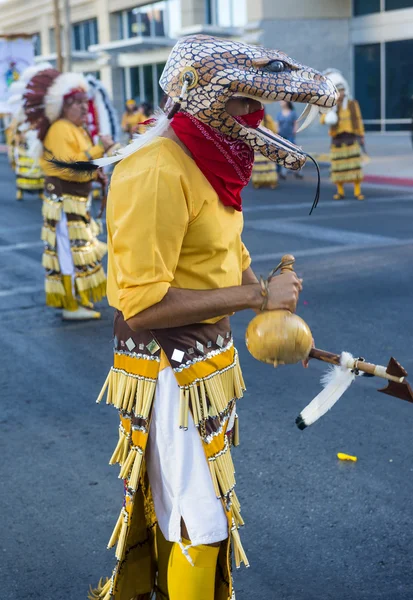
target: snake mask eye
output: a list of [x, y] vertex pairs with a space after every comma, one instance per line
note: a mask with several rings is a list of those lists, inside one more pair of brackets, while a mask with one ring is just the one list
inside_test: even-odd
[[284, 62], [278, 60], [274, 60], [266, 65], [264, 68], [264, 70], [275, 73], [278, 73], [283, 71], [287, 68]]

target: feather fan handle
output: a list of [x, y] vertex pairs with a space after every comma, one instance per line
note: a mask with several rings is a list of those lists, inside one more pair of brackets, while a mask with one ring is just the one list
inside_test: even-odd
[[303, 429], [312, 424], [332, 408], [345, 392], [354, 380], [356, 375], [346, 366], [354, 360], [353, 356], [347, 352], [342, 352], [340, 359], [340, 366], [336, 366], [330, 367], [326, 373], [322, 376], [321, 381], [324, 388], [297, 417], [296, 422], [299, 429]]

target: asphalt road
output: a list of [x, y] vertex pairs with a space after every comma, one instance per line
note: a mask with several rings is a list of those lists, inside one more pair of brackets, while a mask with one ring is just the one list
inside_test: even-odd
[[[242, 537], [252, 568], [235, 573], [237, 600], [411, 600], [413, 596], [412, 564], [413, 550], [413, 405], [376, 392], [380, 381], [359, 379], [325, 418], [303, 432], [295, 428], [295, 417], [320, 389], [319, 378], [325, 367], [314, 361], [306, 372], [298, 365], [274, 370], [249, 357], [242, 337], [251, 314], [236, 315], [233, 326], [249, 390], [239, 406], [241, 421], [241, 447], [235, 451], [239, 495], [246, 524]], [[0, 600], [84, 600], [88, 585], [111, 571], [114, 555], [105, 548], [121, 503], [121, 483], [117, 478], [117, 470], [106, 465], [117, 439], [117, 414], [112, 408], [96, 406], [94, 401], [111, 363], [111, 308], [102, 306], [103, 321], [80, 324], [61, 323], [57, 313], [43, 305], [40, 231], [40, 200], [30, 197], [20, 204], [14, 200], [13, 177], [1, 156], [0, 293], [1, 383], [0, 445], [1, 584]], [[413, 374], [412, 337], [412, 309], [413, 193], [407, 190], [366, 187], [367, 201], [331, 201], [332, 187], [324, 182], [319, 207], [310, 218], [308, 214], [316, 186], [310, 167], [303, 182], [291, 178], [274, 191], [245, 191], [245, 239], [258, 273], [266, 274], [286, 251], [297, 256], [297, 270], [305, 281], [298, 312], [310, 324], [318, 347], [334, 351], [346, 350], [384, 364], [392, 354]], [[342, 463], [335, 458], [339, 451], [359, 456], [356, 463]]]

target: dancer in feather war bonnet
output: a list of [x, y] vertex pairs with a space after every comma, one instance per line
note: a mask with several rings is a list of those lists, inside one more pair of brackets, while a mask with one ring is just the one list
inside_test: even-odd
[[45, 288], [47, 305], [63, 309], [62, 318], [68, 320], [83, 320], [100, 318], [100, 313], [94, 310], [92, 301], [99, 301], [105, 295], [106, 279], [101, 261], [106, 252], [106, 245], [97, 239], [99, 228], [89, 212], [91, 181], [96, 175], [74, 173], [57, 168], [49, 161], [52, 156], [65, 160], [92, 160], [116, 149], [113, 139], [109, 136], [101, 136], [98, 143], [94, 144], [86, 127], [89, 107], [87, 82], [82, 75], [71, 73], [60, 74], [56, 69], [46, 69], [35, 75], [29, 82], [23, 96], [26, 118], [37, 135], [33, 143], [37, 145], [40, 162], [45, 178], [42, 239], [45, 243], [42, 263], [46, 271]]
[[[231, 556], [237, 567], [248, 562], [238, 531], [243, 524], [236, 491], [231, 447], [238, 444], [238, 419], [235, 407], [245, 388], [231, 332], [229, 315], [248, 308], [258, 311], [282, 308], [294, 311], [302, 284], [293, 272], [274, 277], [263, 290], [251, 268], [249, 254], [241, 239], [243, 223], [241, 192], [250, 179], [255, 151], [291, 169], [300, 169], [307, 158], [301, 149], [260, 127], [263, 116], [262, 100], [277, 101], [287, 84], [292, 96], [327, 111], [336, 101], [336, 89], [325, 77], [279, 52], [206, 36], [191, 36], [177, 43], [168, 60], [159, 83], [168, 97], [164, 113], [158, 114], [152, 128], [110, 159], [94, 160], [96, 168], [116, 162], [107, 207], [108, 245], [108, 301], [115, 309], [114, 338], [114, 363], [98, 399], [117, 407], [120, 417], [119, 440], [109, 462], [120, 465], [120, 476], [124, 481], [124, 501], [108, 546], [115, 546], [116, 563], [111, 577], [90, 591], [90, 599], [113, 600], [229, 600], [235, 598], [231, 572]], [[81, 170], [90, 167], [80, 162], [69, 167]], [[248, 83], [248, 97], [242, 94]]]
[[357, 101], [351, 98], [348, 82], [344, 78], [341, 73], [335, 69], [328, 69], [324, 73], [335, 85], [340, 94], [336, 107], [329, 113], [321, 116], [320, 122], [330, 126], [329, 133], [331, 137], [331, 180], [337, 187], [337, 191], [333, 198], [336, 200], [344, 199], [345, 195], [344, 185], [350, 183], [354, 185], [354, 197], [358, 200], [365, 200], [361, 190], [361, 183], [363, 179], [361, 149], [364, 145], [364, 126], [359, 105]]

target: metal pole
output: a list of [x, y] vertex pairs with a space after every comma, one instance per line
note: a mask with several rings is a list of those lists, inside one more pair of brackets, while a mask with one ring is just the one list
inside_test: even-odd
[[72, 66], [71, 53], [71, 26], [70, 9], [69, 0], [63, 0], [64, 12], [64, 29], [65, 51], [65, 58], [66, 56], [65, 65], [65, 70], [70, 71]]
[[60, 19], [59, 0], [53, 0], [54, 12], [55, 34], [56, 56], [57, 69], [61, 72], [63, 71], [63, 61], [62, 52], [60, 24]]

